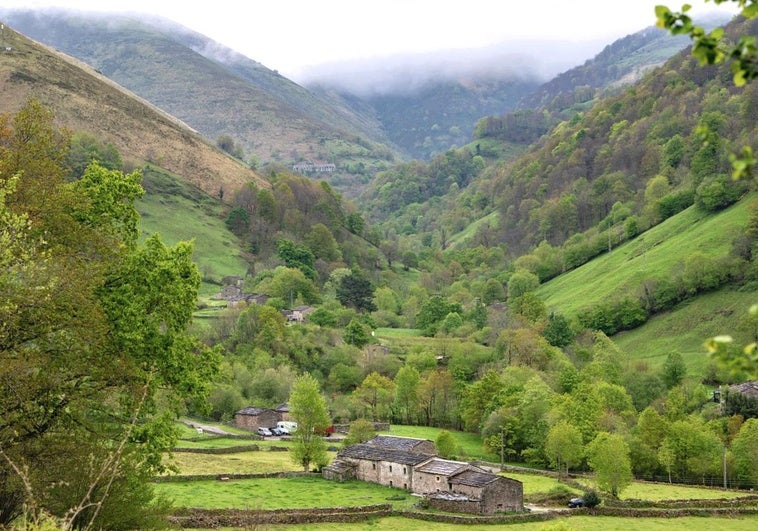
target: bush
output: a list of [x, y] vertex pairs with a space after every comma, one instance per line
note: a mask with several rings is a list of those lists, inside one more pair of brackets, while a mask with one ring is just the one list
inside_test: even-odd
[[584, 502], [584, 506], [588, 508], [593, 508], [599, 505], [602, 501], [601, 499], [595, 490], [588, 490], [584, 492], [583, 498]]

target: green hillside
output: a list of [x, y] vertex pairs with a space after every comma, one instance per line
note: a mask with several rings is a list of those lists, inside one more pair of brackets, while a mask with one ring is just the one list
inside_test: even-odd
[[209, 290], [212, 294], [218, 292], [220, 280], [225, 276], [232, 275], [244, 276], [248, 267], [247, 261], [243, 258], [241, 243], [237, 237], [229, 231], [224, 222], [226, 208], [217, 200], [205, 194], [174, 176], [158, 168], [150, 166], [143, 170], [143, 186], [147, 192], [137, 205], [140, 216], [140, 228], [143, 235], [158, 233], [166, 244], [173, 245], [180, 241], [194, 241], [195, 249], [194, 258], [204, 282], [203, 294]]
[[706, 339], [717, 335], [728, 334], [733, 336], [739, 345], [747, 344], [751, 339], [742, 326], [747, 316], [747, 309], [758, 300], [758, 288], [752, 286], [744, 290], [738, 290], [727, 288], [711, 293], [705, 294], [685, 303], [681, 304], [671, 311], [657, 315], [641, 326], [633, 330], [618, 333], [611, 338], [631, 359], [647, 361], [653, 369], [661, 369], [669, 354], [676, 352], [681, 354], [687, 366], [689, 374], [699, 379], [707, 377], [710, 363], [704, 344]]
[[590, 262], [543, 284], [537, 292], [549, 308], [574, 316], [584, 308], [605, 300], [622, 298], [627, 295], [639, 296], [641, 287], [647, 279], [661, 277], [674, 277], [681, 274], [684, 262], [691, 256], [701, 253], [712, 258], [724, 256], [731, 250], [732, 241], [747, 223], [750, 198], [746, 199], [714, 215], [706, 215], [696, 207], [692, 207], [652, 228], [634, 239], [594, 259]]

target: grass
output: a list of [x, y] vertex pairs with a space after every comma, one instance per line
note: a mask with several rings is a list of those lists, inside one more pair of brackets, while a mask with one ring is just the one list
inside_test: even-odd
[[[701, 377], [710, 363], [703, 345], [706, 338], [726, 333], [739, 337], [735, 332], [740, 319], [747, 314], [747, 309], [756, 302], [756, 293], [749, 291], [735, 291], [731, 289], [724, 289], [717, 292], [701, 295], [694, 302], [682, 304], [673, 311], [654, 316], [641, 326], [633, 330], [614, 335], [612, 339], [620, 348], [634, 359], [644, 360], [654, 369], [661, 368], [669, 353], [677, 352], [681, 354], [691, 375]], [[748, 340], [739, 344], [748, 344]]]
[[[490, 531], [503, 527], [511, 531], [545, 531], [553, 529], [565, 531], [711, 531], [715, 529], [734, 531], [753, 531], [758, 525], [758, 517], [714, 518], [691, 517], [677, 518], [629, 518], [576, 516], [540, 522], [519, 523], [500, 526], [471, 524], [464, 527], [465, 531]], [[271, 526], [267, 528], [274, 530], [343, 531], [352, 530], [393, 531], [400, 529], [407, 531], [453, 531], [462, 529], [460, 524], [451, 524], [435, 523], [396, 517], [391, 517], [350, 524], [337, 524], [331, 523], [303, 525]]]
[[[326, 480], [320, 477], [269, 478], [228, 481], [200, 481], [159, 483], [155, 484], [156, 492], [172, 500], [176, 507], [273, 509], [372, 505], [391, 502], [398, 509], [408, 509], [419, 499], [411, 496], [403, 490], [360, 481], [351, 481], [340, 483]], [[393, 498], [404, 498], [398, 501]]]
[[655, 483], [633, 482], [630, 486], [621, 493], [620, 500], [641, 499], [655, 501], [702, 499], [729, 499], [743, 497], [751, 493], [744, 491], [722, 490], [716, 489], [702, 488], [690, 486]]
[[[473, 460], [477, 459], [495, 462], [499, 462], [499, 458], [493, 454], [486, 453], [483, 449], [482, 439], [478, 434], [449, 430], [456, 441], [458, 447], [463, 450], [462, 455], [458, 455], [457, 458]], [[435, 427], [415, 426], [391, 425], [389, 435], [427, 439], [435, 442], [437, 435], [444, 429]]]
[[716, 214], [707, 216], [695, 207], [691, 207], [679, 214], [668, 219], [634, 239], [593, 260], [585, 265], [546, 282], [536, 292], [549, 308], [554, 309], [565, 315], [576, 315], [581, 309], [629, 292], [633, 295], [644, 280], [657, 277], [666, 278], [679, 271], [683, 260], [697, 251], [713, 257], [724, 256], [730, 251], [733, 238], [745, 224], [748, 218], [748, 206], [752, 196]]
[[404, 329], [392, 328], [377, 328], [375, 331], [376, 337], [380, 339], [388, 339], [414, 337], [421, 337], [421, 329], [410, 329], [402, 328]]
[[302, 467], [291, 460], [289, 452], [255, 451], [250, 451], [230, 454], [205, 454], [178, 452], [174, 452], [172, 461], [179, 469], [179, 475], [226, 474], [253, 474], [302, 471]]
[[[224, 222], [224, 213], [222, 204], [168, 173], [152, 167], [144, 176], [144, 186], [148, 192], [136, 205], [141, 217], [140, 228], [143, 234], [158, 233], [165, 244], [172, 245], [180, 241], [194, 240], [195, 244], [194, 260], [204, 280], [213, 280], [217, 282], [226, 275], [244, 275], [247, 270], [247, 264], [240, 254], [240, 244], [236, 236], [229, 231]], [[201, 296], [207, 297], [221, 290], [219, 285], [205, 282], [201, 288]]]
[[[535, 474], [519, 473], [505, 472], [502, 474], [509, 478], [518, 480], [522, 482], [524, 495], [526, 497], [540, 493], [542, 494], [547, 493], [556, 488], [565, 486], [560, 480], [552, 476]], [[577, 490], [567, 487], [578, 494], [581, 492]]]

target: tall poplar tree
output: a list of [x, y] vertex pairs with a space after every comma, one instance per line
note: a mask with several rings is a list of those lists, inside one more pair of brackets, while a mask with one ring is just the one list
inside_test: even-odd
[[297, 429], [293, 436], [293, 446], [290, 453], [291, 458], [297, 463], [303, 465], [304, 471], [309, 472], [311, 464], [319, 468], [328, 463], [326, 444], [319, 432], [330, 426], [331, 422], [324, 397], [321, 394], [319, 384], [312, 375], [306, 373], [298, 377], [294, 382], [288, 404], [291, 418], [297, 423]]

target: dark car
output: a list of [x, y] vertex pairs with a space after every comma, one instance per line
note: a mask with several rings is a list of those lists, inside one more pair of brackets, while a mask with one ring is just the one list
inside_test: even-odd
[[569, 500], [568, 505], [569, 508], [576, 508], [583, 507], [584, 505], [584, 499], [579, 497], [575, 498], [573, 498]]
[[274, 427], [270, 429], [271, 433], [275, 436], [280, 436], [284, 434], [282, 430], [281, 429], [277, 427]]
[[272, 436], [272, 431], [268, 428], [263, 427], [259, 427], [257, 430], [257, 434], [261, 436]]

